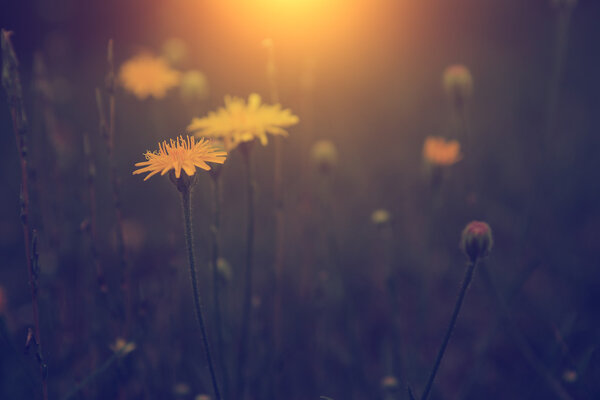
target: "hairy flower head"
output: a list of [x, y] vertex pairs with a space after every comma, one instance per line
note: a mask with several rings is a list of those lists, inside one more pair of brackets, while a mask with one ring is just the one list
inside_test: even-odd
[[460, 143], [455, 140], [450, 140], [448, 141], [441, 137], [435, 137], [431, 136], [426, 138], [423, 148], [423, 156], [426, 161], [434, 165], [447, 166], [454, 164], [462, 158], [460, 151]]
[[121, 67], [119, 71], [119, 79], [123, 87], [132, 93], [141, 100], [151, 97], [158, 99], [163, 98], [168, 90], [178, 85], [180, 81], [180, 72], [170, 68], [165, 59], [145, 53], [141, 53], [125, 62]]
[[288, 132], [283, 128], [299, 123], [299, 118], [288, 109], [282, 110], [280, 104], [271, 105], [261, 104], [261, 98], [258, 94], [254, 93], [249, 96], [247, 104], [243, 98], [225, 96], [225, 106], [214, 112], [210, 112], [206, 117], [193, 119], [187, 128], [188, 132], [192, 132], [197, 136], [204, 136], [218, 139], [222, 141], [227, 151], [236, 147], [239, 143], [252, 141], [257, 138], [263, 146], [268, 143], [267, 133], [286, 136]]
[[132, 172], [134, 175], [143, 173], [150, 172], [144, 179], [145, 180], [158, 173], [164, 175], [171, 170], [173, 170], [176, 178], [180, 178], [182, 169], [190, 178], [195, 172], [197, 167], [206, 170], [212, 169], [207, 162], [222, 164], [225, 162], [227, 153], [215, 148], [210, 141], [203, 138], [196, 142], [194, 137], [187, 136], [186, 140], [181, 136], [175, 140], [171, 139], [169, 144], [165, 141], [159, 144], [159, 148], [158, 152], [152, 152], [148, 151], [145, 153], [146, 161], [134, 164], [137, 167], [142, 167]]

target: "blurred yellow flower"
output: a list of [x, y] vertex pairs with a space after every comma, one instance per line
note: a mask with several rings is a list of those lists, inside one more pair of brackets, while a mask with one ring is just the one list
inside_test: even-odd
[[184, 101], [205, 100], [208, 96], [209, 90], [208, 81], [205, 75], [200, 70], [190, 70], [182, 74], [180, 86], [180, 94]]
[[236, 147], [239, 143], [252, 141], [256, 138], [264, 145], [268, 143], [267, 134], [287, 136], [288, 132], [282, 128], [294, 125], [299, 122], [299, 118], [288, 109], [282, 110], [280, 104], [271, 105], [261, 104], [261, 98], [258, 94], [254, 93], [249, 96], [247, 104], [242, 98], [225, 96], [225, 107], [221, 107], [215, 112], [210, 112], [207, 117], [193, 119], [187, 128], [188, 132], [192, 132], [197, 136], [204, 136], [218, 139], [222, 141], [227, 151]]
[[157, 99], [163, 98], [168, 90], [178, 85], [180, 81], [180, 72], [170, 68], [165, 59], [151, 55], [146, 53], [142, 53], [126, 61], [121, 67], [119, 73], [119, 79], [122, 86], [137, 97], [142, 100], [151, 96]]
[[135, 166], [143, 168], [133, 171], [133, 175], [150, 172], [144, 179], [144, 181], [148, 179], [159, 172], [164, 175], [171, 170], [174, 170], [176, 178], [180, 178], [182, 168], [188, 176], [194, 175], [197, 167], [206, 170], [212, 169], [206, 162], [222, 164], [225, 162], [227, 153], [214, 148], [211, 142], [203, 138], [196, 142], [194, 137], [188, 136], [186, 140], [181, 136], [176, 140], [171, 139], [169, 144], [165, 141], [159, 144], [159, 152], [154, 152], [146, 151], [145, 156], [147, 161], [136, 163]]
[[426, 161], [434, 165], [447, 166], [451, 165], [457, 162], [462, 158], [462, 154], [460, 152], [460, 143], [455, 140], [446, 141], [446, 139], [439, 137], [427, 137], [423, 147], [423, 156]]
[[119, 353], [119, 356], [124, 356], [130, 353], [136, 349], [136, 344], [133, 342], [127, 342], [125, 339], [121, 338], [117, 338], [114, 344], [112, 344], [109, 346], [112, 351], [116, 353]]

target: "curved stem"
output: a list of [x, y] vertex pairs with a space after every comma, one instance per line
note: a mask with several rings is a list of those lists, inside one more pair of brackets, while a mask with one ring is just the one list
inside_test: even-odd
[[441, 346], [438, 353], [427, 383], [426, 387], [421, 397], [421, 400], [426, 400], [430, 391], [438, 369], [440, 365], [453, 330], [468, 287], [472, 279], [473, 273], [476, 263], [477, 262], [469, 262], [455, 306], [452, 316], [445, 335]]
[[182, 202], [184, 218], [185, 238], [188, 256], [189, 265], [192, 284], [196, 315], [200, 326], [204, 348], [209, 367], [213, 387], [216, 399], [220, 400], [222, 399], [217, 381], [206, 330], [202, 309], [202, 304], [200, 298], [196, 274], [195, 261], [193, 242], [192, 221], [191, 214], [191, 188], [187, 187], [181, 191], [182, 197]]
[[237, 370], [237, 394], [236, 399], [240, 400], [243, 399], [245, 383], [244, 372], [247, 356], [247, 348], [249, 332], [252, 292], [253, 247], [254, 241], [254, 181], [250, 153], [251, 149], [248, 147], [241, 149], [246, 163], [247, 202], [246, 265], [244, 283], [244, 292], [241, 331]]

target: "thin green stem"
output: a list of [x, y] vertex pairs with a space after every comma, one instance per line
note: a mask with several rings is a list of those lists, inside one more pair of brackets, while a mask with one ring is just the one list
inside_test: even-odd
[[218, 261], [220, 256], [219, 237], [221, 209], [221, 187], [219, 174], [213, 174], [213, 223], [211, 227], [212, 245], [212, 249], [213, 289], [213, 302], [215, 323], [217, 335], [217, 349], [223, 382], [224, 397], [228, 399], [228, 375], [225, 361], [223, 335], [222, 316], [220, 297], [220, 284], [218, 266]]
[[241, 328], [236, 381], [237, 383], [237, 393], [236, 400], [243, 399], [245, 384], [245, 366], [247, 359], [247, 352], [249, 331], [251, 307], [252, 291], [254, 232], [255, 219], [254, 210], [254, 193], [255, 185], [250, 154], [250, 144], [241, 150], [246, 163], [247, 205], [247, 221], [246, 244], [246, 266], [244, 280], [244, 291]]
[[440, 365], [450, 338], [458, 317], [466, 292], [471, 281], [477, 261], [473, 262], [469, 262], [465, 274], [459, 294], [454, 309], [450, 322], [435, 361], [424, 391], [421, 397], [421, 400], [425, 400], [427, 399], [431, 389], [438, 369]]
[[200, 297], [196, 273], [194, 249], [191, 210], [191, 188], [188, 186], [181, 190], [184, 219], [184, 224], [185, 238], [192, 284], [194, 301], [197, 319], [201, 330], [201, 335], [209, 368], [214, 392], [217, 400], [222, 400], [217, 380], [206, 329], [202, 309], [202, 305]]

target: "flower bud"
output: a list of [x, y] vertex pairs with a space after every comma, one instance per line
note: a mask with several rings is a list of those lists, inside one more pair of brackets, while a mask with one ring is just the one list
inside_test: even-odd
[[443, 85], [445, 90], [450, 97], [453, 103], [458, 106], [462, 106], [472, 94], [473, 90], [473, 79], [469, 69], [462, 65], [451, 65], [444, 70], [443, 77]]
[[398, 389], [399, 388], [399, 384], [397, 379], [394, 376], [388, 375], [382, 378], [380, 383], [381, 387], [384, 391], [394, 391]]
[[487, 223], [479, 221], [471, 221], [464, 229], [461, 236], [460, 248], [472, 263], [479, 259], [487, 255], [491, 249], [493, 244], [492, 232], [490, 227]]
[[310, 156], [311, 160], [316, 167], [323, 173], [327, 173], [331, 170], [337, 165], [338, 157], [337, 149], [335, 145], [331, 141], [327, 140], [318, 140], [312, 147], [310, 152]]
[[377, 227], [381, 227], [384, 226], [390, 222], [391, 218], [390, 212], [385, 209], [377, 209], [372, 213], [371, 218], [372, 223], [376, 225]]

